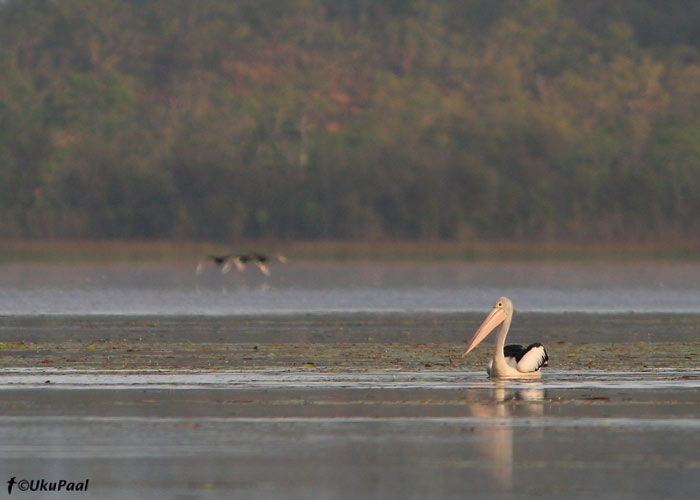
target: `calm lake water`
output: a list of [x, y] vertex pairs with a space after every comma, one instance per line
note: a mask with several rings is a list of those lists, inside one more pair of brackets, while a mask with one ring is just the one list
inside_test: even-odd
[[[88, 494], [69, 492], [56, 498], [134, 498], [463, 499], [700, 499], [700, 377], [698, 335], [700, 304], [700, 263], [400, 263], [296, 263], [274, 265], [268, 278], [254, 268], [222, 274], [215, 268], [196, 275], [194, 263], [187, 265], [0, 265], [0, 466], [3, 489], [9, 480], [90, 481]], [[449, 342], [461, 346], [499, 295], [510, 295], [518, 311], [511, 336], [521, 342], [537, 340], [549, 345], [552, 359], [541, 380], [496, 382], [462, 364], [448, 365]], [[413, 368], [397, 369], [392, 356], [402, 356]], [[15, 492], [25, 498], [43, 498], [47, 495]]]
[[[178, 370], [80, 372], [68, 369], [0, 370], [0, 466], [6, 478], [91, 481], [87, 498], [278, 499], [524, 499], [697, 499], [700, 492], [697, 453], [700, 437], [699, 371], [643, 372], [551, 371], [540, 381], [489, 382], [482, 372], [404, 372], [324, 373], [281, 370], [209, 372]], [[76, 498], [69, 493], [59, 498]]]
[[214, 266], [197, 275], [194, 265], [58, 265], [16, 264], [0, 266], [0, 315], [64, 314], [81, 315], [106, 314], [129, 315], [218, 315], [343, 312], [420, 312], [486, 311], [499, 295], [510, 295], [519, 311], [559, 312], [566, 311], [597, 312], [700, 312], [700, 263], [504, 263], [295, 263], [271, 265], [271, 276], [266, 277], [253, 266], [242, 273], [235, 270], [223, 275]]

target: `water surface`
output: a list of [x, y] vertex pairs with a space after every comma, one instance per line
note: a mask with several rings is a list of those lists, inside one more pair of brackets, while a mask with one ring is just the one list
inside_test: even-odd
[[0, 369], [0, 467], [9, 477], [90, 480], [91, 498], [319, 498], [340, 499], [373, 498], [588, 499], [593, 498], [696, 499], [700, 486], [699, 370], [635, 372], [550, 371], [541, 381], [492, 382], [479, 372], [389, 372], [337, 373], [291, 370], [209, 372], [198, 370], [132, 371], [37, 369]]
[[500, 295], [510, 295], [519, 311], [560, 312], [698, 312], [700, 303], [700, 264], [696, 263], [488, 263], [293, 263], [273, 266], [271, 277], [265, 277], [253, 267], [242, 274], [234, 270], [222, 275], [215, 267], [196, 275], [194, 265], [58, 265], [16, 264], [0, 266], [0, 315], [48, 314], [101, 315], [220, 315], [349, 312], [483, 311]]
[[[513, 499], [696, 499], [700, 497], [700, 287], [700, 264], [600, 263], [318, 264], [295, 263], [275, 266], [269, 278], [253, 270], [223, 275], [214, 268], [197, 276], [193, 266], [72, 265], [0, 265], [0, 468], [7, 479], [90, 480], [89, 498], [404, 499], [440, 498]], [[464, 361], [457, 356], [495, 299], [504, 294], [512, 296], [517, 309], [509, 342], [545, 342], [552, 358], [540, 381], [493, 382], [482, 370], [493, 346], [490, 338]]]

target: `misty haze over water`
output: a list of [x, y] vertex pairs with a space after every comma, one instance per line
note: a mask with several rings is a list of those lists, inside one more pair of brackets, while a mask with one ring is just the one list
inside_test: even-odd
[[269, 278], [254, 270], [221, 274], [216, 268], [197, 276], [192, 265], [85, 265], [77, 266], [22, 264], [4, 265], [0, 274], [0, 315], [60, 314], [85, 315], [97, 314], [202, 315], [350, 312], [460, 312], [484, 311], [500, 295], [510, 295], [519, 311], [561, 312], [698, 312], [700, 303], [700, 263], [636, 263], [618, 264], [596, 263], [487, 263], [380, 264], [376, 263], [296, 263], [274, 267]]

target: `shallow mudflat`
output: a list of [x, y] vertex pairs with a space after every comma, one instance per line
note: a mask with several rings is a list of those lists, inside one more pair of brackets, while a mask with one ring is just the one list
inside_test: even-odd
[[[83, 369], [139, 369], [150, 368], [223, 369], [278, 369], [314, 368], [328, 371], [347, 370], [428, 370], [481, 371], [492, 353], [488, 340], [466, 359], [460, 357], [468, 340], [483, 318], [481, 313], [347, 313], [335, 314], [234, 316], [230, 317], [206, 316], [0, 316], [0, 367], [61, 367]], [[507, 342], [527, 344], [536, 340], [545, 343], [550, 357], [550, 368], [576, 370], [584, 368], [611, 371], [636, 371], [654, 369], [692, 369], [700, 367], [700, 314], [652, 314], [519, 313], [515, 317]]]
[[90, 478], [90, 498], [253, 498], [698, 498], [700, 487], [700, 316], [691, 314], [516, 314], [509, 341], [525, 343], [539, 339], [548, 347], [550, 364], [539, 381], [492, 382], [482, 372], [493, 343], [488, 340], [465, 360], [458, 356], [484, 314], [432, 313], [357, 313], [238, 316], [0, 316], [0, 467], [8, 477], [82, 480]]

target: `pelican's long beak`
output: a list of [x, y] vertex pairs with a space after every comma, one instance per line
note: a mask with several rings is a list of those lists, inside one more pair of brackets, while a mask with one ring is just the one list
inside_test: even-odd
[[463, 358], [472, 350], [497, 326], [505, 320], [507, 316], [503, 308], [494, 307], [485, 319], [470, 341], [465, 351], [462, 355]]

